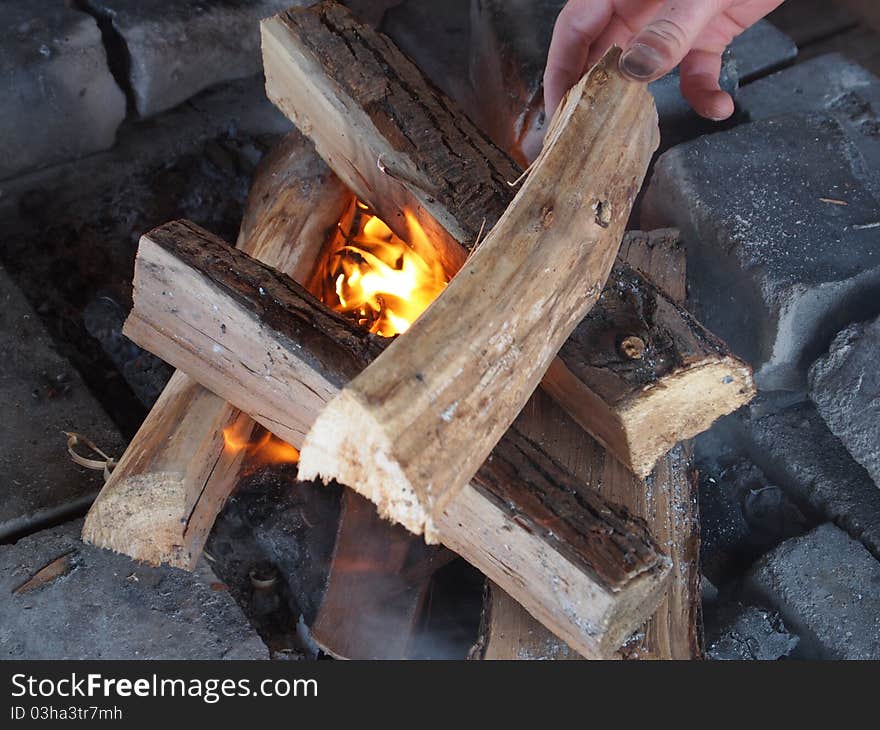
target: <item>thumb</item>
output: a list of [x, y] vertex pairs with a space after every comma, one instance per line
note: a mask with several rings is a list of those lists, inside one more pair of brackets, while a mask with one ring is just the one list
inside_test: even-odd
[[697, 38], [724, 5], [723, 0], [670, 0], [665, 2], [653, 20], [633, 37], [621, 58], [620, 67], [624, 74], [638, 81], [654, 81], [674, 69], [691, 49]]

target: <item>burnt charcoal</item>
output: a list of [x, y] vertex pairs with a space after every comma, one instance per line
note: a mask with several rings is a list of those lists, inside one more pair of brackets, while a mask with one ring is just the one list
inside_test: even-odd
[[[296, 465], [258, 467], [246, 476], [217, 519], [206, 548], [214, 560], [212, 564], [217, 573], [227, 582], [273, 652], [310, 652], [295, 629], [300, 617], [309, 625], [314, 619], [323, 596], [335, 542], [340, 511], [341, 487], [296, 482]], [[278, 579], [270, 589], [254, 586], [254, 570], [277, 572]]]
[[746, 459], [741, 459], [715, 476], [711, 471], [702, 471], [699, 487], [701, 526], [701, 564], [703, 572], [713, 583], [722, 584], [738, 576], [757, 558], [786, 539], [803, 534], [813, 525], [779, 487], [771, 484], [757, 467]]

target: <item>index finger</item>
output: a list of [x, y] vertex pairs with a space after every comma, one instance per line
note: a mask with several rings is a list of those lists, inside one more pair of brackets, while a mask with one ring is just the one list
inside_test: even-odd
[[613, 0], [569, 0], [558, 16], [554, 28], [544, 76], [545, 110], [548, 117], [552, 116], [566, 92], [578, 81], [583, 73], [593, 42], [598, 39], [612, 18], [613, 12]]

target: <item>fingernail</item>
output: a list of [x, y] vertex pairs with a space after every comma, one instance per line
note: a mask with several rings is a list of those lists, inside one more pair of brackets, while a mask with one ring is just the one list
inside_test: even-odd
[[620, 62], [620, 69], [627, 75], [638, 80], [645, 80], [651, 78], [661, 70], [663, 65], [663, 57], [653, 48], [643, 43], [636, 43], [622, 55]]

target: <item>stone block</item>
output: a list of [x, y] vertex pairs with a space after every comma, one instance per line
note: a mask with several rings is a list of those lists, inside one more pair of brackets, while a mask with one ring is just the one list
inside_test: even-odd
[[650, 228], [666, 226], [679, 227], [688, 252], [689, 288], [693, 313], [755, 368], [757, 386], [763, 390], [798, 390], [806, 386], [806, 369], [845, 325], [877, 314], [880, 307], [880, 242], [878, 178], [840, 121], [823, 114], [785, 116], [747, 124], [683, 144], [660, 157], [642, 207], [642, 225]]
[[0, 546], [0, 632], [0, 659], [268, 659], [268, 650], [243, 615], [224, 584], [220, 584], [203, 561], [193, 573], [171, 568], [154, 568], [135, 563], [125, 556], [84, 544], [78, 539], [82, 525], [78, 520], [22, 539], [14, 545]]
[[11, 539], [35, 526], [84, 511], [102, 485], [102, 474], [74, 465], [67, 453], [65, 431], [76, 431], [85, 435], [111, 455], [120, 456], [124, 446], [122, 437], [89, 391], [79, 375], [55, 349], [46, 330], [6, 272], [0, 267], [0, 349], [4, 354], [4, 363], [0, 373], [0, 400], [4, 405], [4, 416], [0, 420], [0, 468], [4, 477], [0, 480], [0, 541]]
[[877, 364], [880, 357], [880, 318], [872, 321], [855, 324], [844, 330], [834, 339], [828, 353], [815, 362], [809, 372], [811, 398], [825, 421], [851, 454], [868, 472], [876, 484], [880, 486], [880, 369]]
[[797, 45], [790, 37], [766, 20], [760, 20], [735, 39], [730, 47], [736, 66], [736, 72], [741, 84], [746, 84], [756, 77], [766, 74], [794, 60], [798, 53]]
[[164, 0], [88, 0], [88, 7], [98, 17], [106, 20], [124, 50], [130, 86], [137, 112], [142, 117], [150, 117], [174, 107], [210, 86], [259, 73], [262, 67], [261, 59], [259, 21], [291, 6], [311, 4], [310, 0], [223, 0], [207, 3], [202, 0], [184, 0], [169, 3]]
[[3, 99], [3, 112], [0, 116], [0, 180], [31, 170], [110, 148], [114, 144], [116, 132], [126, 114], [126, 99], [110, 72], [100, 30], [92, 17], [69, 7], [64, 3], [42, 0], [28, 3], [14, 2], [0, 3], [0, 27], [4, 28], [0, 48], [0, 93]]
[[[732, 437], [741, 441], [756, 464], [800, 506], [819, 521], [832, 521], [854, 538], [859, 540], [880, 560], [880, 492], [862, 466], [856, 463], [837, 438], [831, 433], [813, 405], [806, 402], [751, 418], [747, 416], [731, 419], [726, 423], [732, 430]], [[753, 411], [760, 408], [760, 403], [751, 407]]]
[[834, 525], [824, 524], [805, 536], [788, 540], [759, 561], [746, 578], [746, 588], [778, 611], [787, 625], [797, 633], [801, 641], [798, 653], [808, 658], [847, 660], [877, 660], [880, 656], [880, 563], [860, 544]]
[[752, 83], [741, 89], [737, 97], [737, 106], [747, 119], [754, 121], [801, 112], [826, 112], [835, 116], [851, 133], [851, 138], [864, 154], [868, 164], [876, 168], [880, 165], [880, 79], [867, 70], [838, 53], [831, 53], [808, 60]]

